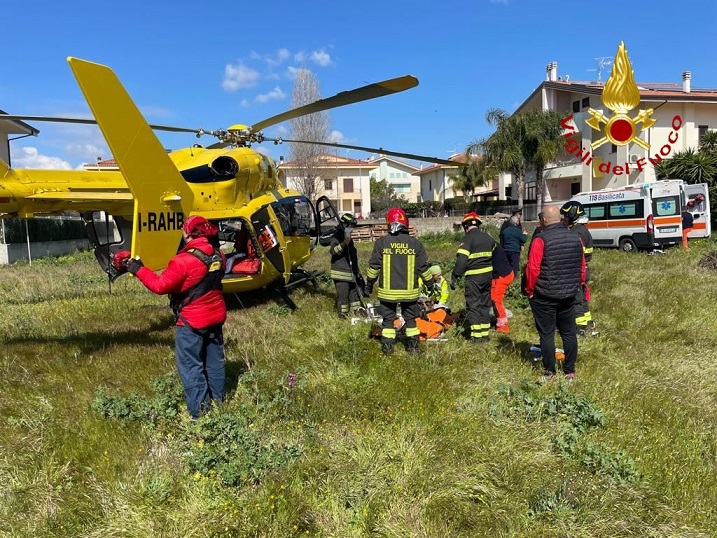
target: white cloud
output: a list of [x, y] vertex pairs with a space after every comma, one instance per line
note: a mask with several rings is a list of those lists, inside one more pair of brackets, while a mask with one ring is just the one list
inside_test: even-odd
[[275, 129], [277, 134], [281, 135], [285, 135], [289, 132], [287, 127], [283, 125], [280, 125]]
[[307, 57], [306, 53], [302, 51], [294, 54], [294, 62], [297, 63], [301, 64], [306, 62], [307, 58]]
[[334, 130], [330, 133], [328, 138], [330, 142], [336, 143], [340, 143], [344, 144], [348, 142], [348, 140], [344, 135], [343, 133], [337, 130]]
[[491, 3], [496, 4], [508, 5], [509, 1], [510, 0], [490, 0]]
[[20, 156], [13, 156], [13, 167], [33, 169], [54, 169], [71, 170], [72, 166], [66, 161], [58, 157], [47, 156], [39, 153], [36, 147], [24, 147], [20, 149]]
[[172, 117], [173, 113], [168, 109], [156, 106], [139, 106], [140, 110], [142, 114], [145, 118], [149, 117], [164, 118]]
[[325, 67], [332, 64], [331, 56], [327, 52], [322, 49], [312, 52], [310, 57], [312, 62], [322, 67]]
[[278, 85], [274, 89], [269, 92], [264, 94], [260, 94], [255, 97], [255, 100], [261, 103], [265, 103], [271, 100], [280, 100], [285, 99], [286, 95]]
[[107, 158], [112, 155], [105, 146], [100, 146], [90, 143], [73, 143], [65, 146], [64, 149], [66, 153], [79, 157], [88, 161], [94, 162], [98, 157]]
[[311, 70], [301, 67], [294, 67], [290, 66], [286, 69], [288, 70], [287, 77], [293, 80], [296, 79], [297, 75], [302, 72], [311, 72]]
[[240, 106], [244, 108], [246, 108], [250, 106], [250, 102], [246, 99], [242, 99], [241, 103], [240, 101]]
[[227, 64], [225, 67], [224, 79], [222, 83], [223, 88], [227, 91], [232, 92], [242, 88], [247, 88], [255, 86], [260, 73], [252, 68], [245, 66], [241, 61], [236, 64]]
[[252, 149], [265, 156], [271, 157], [271, 152], [270, 148], [263, 146], [252, 146]]
[[265, 54], [261, 54], [257, 52], [253, 51], [250, 54], [250, 59], [264, 62], [270, 67], [275, 67], [287, 61], [291, 56], [291, 54], [289, 50], [285, 48], [279, 48], [275, 53]]

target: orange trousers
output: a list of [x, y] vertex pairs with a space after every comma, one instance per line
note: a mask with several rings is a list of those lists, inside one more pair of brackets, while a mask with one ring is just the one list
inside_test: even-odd
[[694, 229], [692, 228], [683, 228], [682, 233], [682, 245], [684, 249], [688, 249], [688, 234]]
[[502, 277], [497, 277], [492, 280], [491, 291], [491, 299], [495, 305], [496, 313], [496, 317], [505, 319], [507, 317], [503, 301], [507, 288], [514, 279], [514, 274], [512, 271], [509, 275]]

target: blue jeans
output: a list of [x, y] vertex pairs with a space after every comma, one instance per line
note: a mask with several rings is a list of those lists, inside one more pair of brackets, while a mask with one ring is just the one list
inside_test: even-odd
[[224, 394], [225, 374], [223, 333], [221, 324], [204, 329], [195, 330], [185, 326], [177, 326], [175, 336], [175, 351], [178, 370], [183, 385], [187, 407], [192, 418], [196, 419], [211, 406], [211, 401], [221, 402]]

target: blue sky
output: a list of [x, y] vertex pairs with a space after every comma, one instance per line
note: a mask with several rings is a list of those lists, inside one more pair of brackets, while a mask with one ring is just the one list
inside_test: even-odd
[[[252, 124], [291, 108], [292, 70], [304, 67], [314, 71], [324, 97], [380, 80], [411, 73], [421, 81], [418, 87], [403, 93], [331, 110], [332, 129], [337, 141], [446, 158], [491, 132], [483, 117], [489, 108], [515, 109], [544, 79], [546, 63], [557, 60], [559, 76], [569, 74], [571, 80], [596, 80], [597, 57], [613, 58], [620, 40], [624, 39], [638, 82], [681, 82], [682, 71], [691, 70], [693, 88], [717, 88], [717, 64], [714, 23], [717, 18], [717, 3], [710, 0], [603, 1], [595, 4], [552, 0], [477, 0], [448, 2], [382, 1], [344, 2], [328, 1], [220, 2], [84, 1], [21, 3], [15, 0], [3, 6], [3, 75], [0, 79], [0, 108], [8, 113], [89, 117], [88, 109], [65, 59], [71, 55], [111, 66], [150, 123], [217, 129], [236, 123]], [[12, 161], [15, 167], [75, 168], [98, 157], [112, 157], [97, 129], [88, 127], [33, 122], [41, 131], [40, 136], [11, 142]], [[183, 148], [198, 141], [191, 135], [158, 134], [166, 148]], [[289, 147], [268, 145], [260, 150], [276, 158], [289, 156]], [[286, 136], [287, 123], [266, 129], [267, 136]], [[370, 155], [341, 149], [339, 154], [362, 159]], [[204, 136], [199, 142], [209, 146], [214, 140]]]

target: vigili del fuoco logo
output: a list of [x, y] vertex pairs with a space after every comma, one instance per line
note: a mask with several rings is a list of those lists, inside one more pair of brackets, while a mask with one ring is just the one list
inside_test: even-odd
[[[634, 143], [647, 151], [652, 146], [640, 137], [640, 134], [653, 126], [658, 121], [652, 117], [653, 109], [642, 109], [633, 117], [629, 113], [640, 104], [640, 92], [634, 78], [634, 71], [628, 57], [624, 42], [620, 42], [610, 76], [604, 86], [602, 93], [602, 103], [614, 113], [608, 117], [602, 110], [588, 109], [589, 118], [585, 123], [594, 130], [599, 131], [602, 136], [591, 143], [589, 148], [582, 147], [581, 140], [574, 136], [577, 132], [575, 127], [573, 113], [562, 119], [561, 126], [564, 130], [563, 135], [565, 139], [564, 148], [568, 153], [577, 157], [586, 165], [591, 165], [593, 160], [593, 151], [608, 142], [618, 146], [624, 146]], [[672, 152], [672, 145], [678, 141], [678, 132], [682, 125], [681, 116], [675, 115], [671, 124], [672, 129], [668, 136], [668, 142], [651, 156], [639, 158], [633, 163], [618, 164], [608, 161], [599, 164], [598, 169], [601, 173], [618, 175], [629, 174], [634, 171], [642, 172], [649, 163], [655, 165]]]

